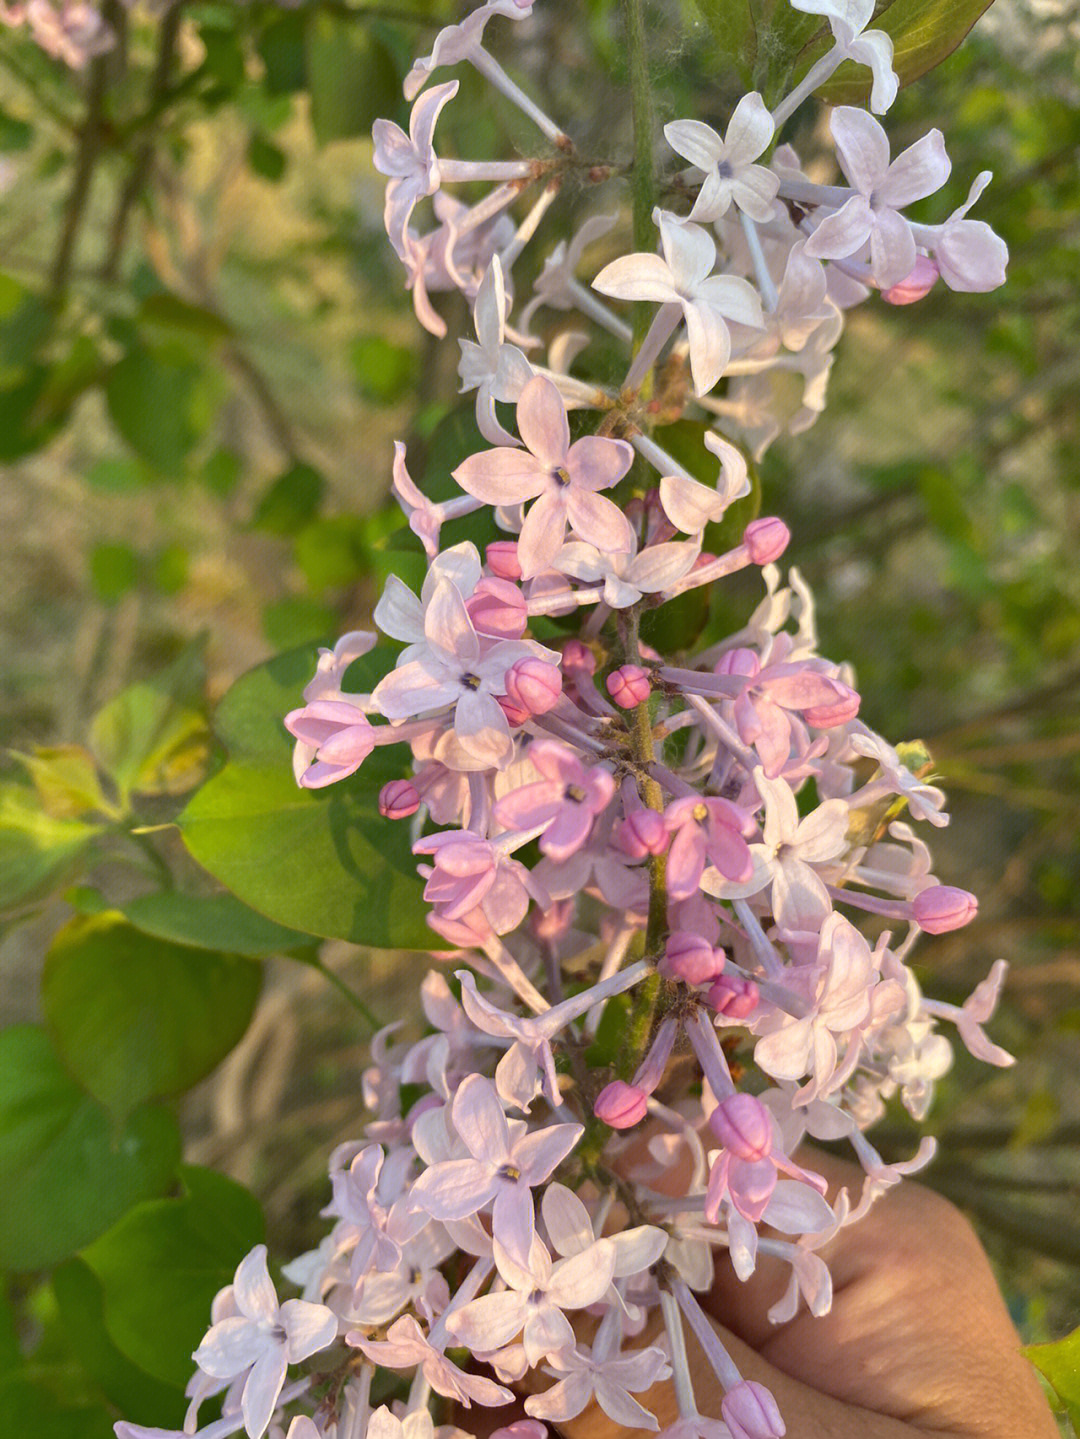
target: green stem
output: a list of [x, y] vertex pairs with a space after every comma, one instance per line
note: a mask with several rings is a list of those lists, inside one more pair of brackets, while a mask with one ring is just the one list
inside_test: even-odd
[[311, 966], [317, 970], [363, 1017], [374, 1033], [382, 1027], [378, 1019], [362, 999], [319, 957], [310, 961]]

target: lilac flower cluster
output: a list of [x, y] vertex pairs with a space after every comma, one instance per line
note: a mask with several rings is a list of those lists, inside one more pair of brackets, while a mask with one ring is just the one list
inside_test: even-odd
[[[322, 655], [301, 707], [287, 716], [299, 785], [316, 789], [351, 777], [378, 745], [408, 745], [411, 775], [383, 786], [378, 805], [387, 822], [409, 822], [441, 963], [420, 985], [428, 1033], [411, 1041], [394, 1024], [377, 1035], [364, 1081], [365, 1135], [331, 1157], [330, 1234], [284, 1271], [303, 1296], [279, 1303], [260, 1248], [243, 1261], [198, 1350], [186, 1434], [304, 1439], [432, 1439], [439, 1396], [464, 1408], [507, 1404], [523, 1380], [525, 1414], [501, 1435], [535, 1439], [596, 1403], [619, 1426], [658, 1430], [648, 1391], [670, 1378], [679, 1410], [672, 1439], [775, 1439], [785, 1428], [772, 1395], [742, 1376], [701, 1308], [721, 1250], [744, 1281], [764, 1254], [788, 1264], [791, 1282], [771, 1318], [830, 1309], [826, 1242], [934, 1153], [928, 1138], [908, 1162], [885, 1163], [865, 1135], [894, 1094], [920, 1120], [953, 1056], [941, 1020], [983, 1061], [1012, 1062], [985, 1034], [1006, 969], [1001, 961], [962, 1007], [925, 999], [907, 961], [917, 939], [969, 923], [975, 897], [935, 879], [930, 851], [911, 823], [945, 825], [944, 794], [862, 721], [850, 670], [818, 654], [812, 599], [798, 572], [776, 567], [790, 536], [779, 518], [756, 518], [724, 553], [706, 551], [707, 530], [749, 491], [747, 462], [732, 435], [763, 448], [782, 425], [770, 396], [773, 377], [793, 369], [807, 386], [795, 430], [816, 416], [844, 308], [877, 290], [895, 304], [923, 295], [940, 275], [953, 289], [985, 289], [1002, 282], [1005, 246], [963, 210], [936, 227], [908, 222], [902, 208], [943, 184], [949, 165], [936, 130], [891, 162], [884, 130], [869, 114], [841, 106], [830, 119], [847, 188], [810, 182], [786, 146], [764, 161], [777, 127], [846, 58], [871, 67], [871, 107], [884, 111], [897, 91], [888, 37], [867, 29], [871, 0], [796, 0], [829, 21], [835, 46], [772, 113], [756, 93], [740, 100], [723, 137], [692, 119], [667, 126], [668, 143], [693, 169], [671, 188], [693, 198], [688, 214], [657, 211], [659, 251], [613, 257], [586, 287], [575, 275], [585, 252], [617, 223], [597, 216], [549, 255], [516, 327], [512, 268], [540, 226], [577, 151], [482, 45], [491, 18], [528, 19], [533, 0], [490, 0], [440, 36], [407, 77], [411, 130], [377, 122], [375, 164], [387, 176], [386, 225], [425, 325], [444, 331], [430, 296], [453, 288], [471, 301], [476, 340], [462, 339], [460, 373], [488, 445], [456, 468], [457, 497], [436, 504], [421, 492], [397, 446], [393, 490], [429, 561], [419, 594], [391, 577], [375, 610], [384, 673], [367, 695], [343, 688], [349, 665], [376, 648], [376, 633], [352, 632]], [[466, 162], [436, 156], [433, 130], [457, 83], [426, 84], [436, 69], [466, 60], [533, 119], [555, 153], [533, 160]], [[671, 662], [641, 640], [643, 613], [741, 570], [759, 570], [765, 593], [742, 629]], [[539, 309], [572, 310], [628, 346], [628, 372], [617, 393], [570, 372], [587, 338], [576, 331], [553, 337], [542, 365], [529, 327]], [[716, 416], [703, 441], [717, 478], [706, 484], [664, 452], [649, 422], [678, 392], [680, 408]], [[860, 1190], [831, 1198], [803, 1139], [848, 1141], [865, 1174]], [[685, 1341], [688, 1326], [724, 1391], [720, 1415], [700, 1413]], [[442, 526], [487, 506], [505, 538], [441, 545]], [[657, 306], [641, 342], [599, 296]], [[376, 1369], [401, 1373], [399, 1400], [375, 1407], [370, 1395]], [[456, 180], [492, 186], [469, 206], [442, 193]], [[506, 212], [532, 184], [542, 192], [516, 226]], [[568, 411], [596, 410], [600, 421], [573, 440]], [[200, 1403], [222, 1391], [222, 1417], [198, 1429]], [[420, 235], [412, 219], [430, 197], [438, 227]], [[121, 1422], [120, 1439], [166, 1434]]]

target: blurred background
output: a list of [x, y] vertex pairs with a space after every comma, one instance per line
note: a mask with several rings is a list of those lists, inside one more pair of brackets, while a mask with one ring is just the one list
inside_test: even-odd
[[[103, 705], [166, 674], [182, 701], [180, 727], [141, 783], [144, 824], [167, 818], [204, 773], [212, 747], [205, 718], [238, 675], [270, 655], [364, 625], [394, 557], [388, 495], [392, 439], [408, 439], [420, 475], [456, 407], [456, 348], [420, 331], [381, 226], [382, 182], [371, 167], [370, 123], [380, 113], [403, 119], [399, 77], [451, 6], [312, 4], [302, 8], [191, 3], [164, 47], [162, 21], [131, 15], [121, 51], [76, 72], [57, 65], [15, 31], [0, 31], [0, 712], [0, 865], [25, 830], [28, 785], [59, 824], [81, 813], [72, 792], [34, 770], [33, 756], [78, 769], [87, 744], [101, 762]], [[961, 203], [979, 170], [995, 172], [977, 210], [1010, 244], [1010, 283], [991, 295], [955, 295], [941, 287], [908, 309], [869, 303], [850, 314], [819, 424], [770, 447], [761, 466], [764, 512], [784, 515], [795, 536], [789, 555], [817, 592], [822, 653], [854, 664], [868, 723], [894, 740], [923, 740], [951, 802], [952, 826], [933, 835], [937, 874], [980, 895], [978, 921], [934, 942], [920, 977], [937, 998], [961, 1000], [1000, 955], [1012, 968], [993, 1036], [1020, 1057], [1012, 1071], [988, 1071], [959, 1055], [929, 1118], [943, 1153], [925, 1178], [969, 1209], [996, 1262], [1018, 1325], [1031, 1341], [1062, 1334], [1080, 1320], [1080, 376], [1080, 18], [1070, 0], [996, 0], [958, 52], [901, 94], [888, 119], [894, 154], [936, 123], [944, 130], [954, 173], [924, 214], [940, 218]], [[273, 1248], [289, 1256], [318, 1239], [328, 1149], [356, 1132], [366, 1026], [315, 966], [271, 959], [261, 1001], [240, 1044], [183, 1102], [186, 1156], [237, 1177], [263, 1200]], [[514, 50], [495, 26], [496, 47], [570, 131], [620, 150], [624, 55], [608, 1], [551, 2]], [[51, 937], [92, 886], [112, 898], [140, 893], [154, 867], [191, 865], [166, 831], [124, 849], [84, 851], [20, 891], [0, 929], [0, 1026], [39, 1020], [38, 974]], [[695, 4], [685, 0], [682, 36], [656, 18], [655, 61], [660, 115], [725, 120], [740, 83]], [[385, 1016], [413, 1003], [420, 964], [333, 940], [317, 960]], [[501, 154], [521, 138], [513, 117], [489, 105], [447, 127], [460, 154]], [[787, 136], [808, 160], [823, 152], [820, 107]], [[889, 1116], [880, 1143], [897, 1156], [915, 1147], [901, 1116]], [[465, 332], [465, 311], [445, 306], [451, 336]], [[755, 591], [732, 586], [731, 605], [752, 605]]]

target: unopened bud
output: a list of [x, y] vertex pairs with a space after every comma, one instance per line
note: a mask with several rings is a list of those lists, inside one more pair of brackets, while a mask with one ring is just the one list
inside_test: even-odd
[[731, 1388], [724, 1397], [721, 1404], [722, 1417], [731, 1433], [731, 1439], [782, 1439], [787, 1430], [775, 1400], [770, 1391], [758, 1382], [743, 1380]]
[[613, 1129], [628, 1129], [639, 1123], [647, 1113], [648, 1096], [641, 1090], [620, 1080], [616, 1080], [606, 1086], [597, 1097], [594, 1106], [594, 1115]]
[[759, 1003], [759, 991], [755, 982], [735, 973], [724, 973], [711, 985], [705, 1000], [713, 1010], [732, 1019], [743, 1019], [750, 1015]]
[[421, 795], [414, 785], [407, 779], [398, 779], [387, 783], [380, 791], [378, 799], [378, 808], [381, 816], [390, 819], [402, 819], [410, 816], [418, 810], [421, 802]]
[[516, 581], [521, 580], [522, 574], [517, 552], [517, 541], [501, 540], [488, 544], [485, 550], [486, 563], [493, 575], [503, 580]]
[[616, 704], [625, 709], [630, 709], [647, 700], [651, 692], [651, 685], [648, 671], [637, 665], [626, 664], [613, 671], [606, 679], [606, 688]]
[[836, 696], [831, 702], [806, 709], [802, 712], [806, 722], [815, 728], [826, 729], [847, 723], [857, 715], [860, 707], [861, 699], [858, 693], [840, 681], [831, 681]]
[[505, 674], [506, 698], [514, 708], [525, 712], [525, 717], [545, 714], [555, 706], [562, 694], [562, 675], [558, 666], [534, 656], [525, 656], [514, 663]]
[[753, 521], [747, 526], [743, 536], [743, 542], [749, 552], [751, 560], [756, 565], [763, 566], [776, 560], [785, 552], [790, 540], [790, 532], [786, 524], [777, 517], [763, 517]]
[[935, 285], [940, 273], [936, 262], [927, 255], [919, 255], [911, 272], [901, 281], [881, 292], [882, 299], [893, 305], [899, 306], [915, 303], [924, 298]]
[[940, 934], [964, 927], [974, 919], [978, 910], [978, 901], [974, 895], [962, 889], [949, 886], [935, 885], [922, 890], [912, 900], [912, 910], [915, 921], [925, 931], [932, 934]]
[[721, 1101], [709, 1116], [709, 1125], [723, 1147], [740, 1159], [752, 1162], [760, 1161], [769, 1155], [773, 1146], [773, 1122], [770, 1112], [760, 1099], [748, 1093], [738, 1092]]
[[562, 651], [562, 667], [568, 674], [577, 671], [583, 671], [590, 676], [596, 673], [596, 660], [591, 650], [581, 641], [577, 639], [570, 639], [564, 645]]
[[518, 727], [524, 724], [531, 716], [531, 711], [512, 702], [508, 696], [496, 696], [496, 701], [504, 713], [509, 724], [513, 727]]
[[527, 628], [528, 616], [526, 600], [516, 585], [502, 578], [483, 578], [477, 584], [472, 594], [466, 602], [466, 609], [476, 630], [483, 635], [508, 640], [519, 640]]
[[667, 941], [664, 957], [659, 966], [660, 972], [667, 978], [676, 979], [691, 985], [698, 985], [716, 979], [723, 969], [726, 957], [723, 950], [714, 948], [703, 936], [687, 931], [674, 931]]
[[714, 667], [714, 673], [720, 675], [753, 678], [761, 671], [760, 658], [754, 650], [744, 647], [738, 647], [726, 652]]
[[661, 814], [651, 809], [644, 808], [630, 813], [619, 828], [617, 835], [618, 843], [625, 853], [634, 859], [643, 859], [647, 854], [657, 856], [666, 849], [670, 836]]

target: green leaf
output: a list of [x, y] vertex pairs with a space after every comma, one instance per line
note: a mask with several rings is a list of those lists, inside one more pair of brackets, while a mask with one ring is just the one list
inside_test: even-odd
[[141, 896], [122, 905], [122, 911], [131, 924], [144, 933], [181, 944], [255, 958], [263, 958], [310, 945], [312, 936], [276, 924], [227, 893], [200, 898], [173, 890]]
[[185, 655], [155, 680], [136, 683], [125, 689], [96, 714], [91, 725], [90, 746], [102, 767], [111, 775], [125, 802], [133, 792], [179, 794], [190, 788], [201, 773], [208, 754], [209, 732], [204, 715], [196, 705], [201, 685], [201, 658], [196, 655]]
[[71, 1351], [85, 1372], [126, 1419], [138, 1424], [180, 1428], [186, 1408], [186, 1400], [179, 1386], [168, 1385], [142, 1371], [115, 1346], [105, 1327], [102, 1286], [96, 1275], [82, 1259], [72, 1258], [59, 1267], [52, 1276], [52, 1287], [57, 1303], [62, 1330]]
[[275, 16], [267, 25], [259, 39], [256, 48], [265, 65], [264, 87], [272, 95], [289, 94], [303, 88], [305, 81], [304, 37], [307, 18], [299, 13]]
[[178, 478], [182, 473], [185, 460], [197, 438], [194, 417], [197, 383], [200, 377], [200, 367], [189, 359], [181, 359], [171, 351], [136, 345], [110, 369], [105, 386], [105, 395], [109, 414], [120, 435], [140, 457], [168, 478]]
[[0, 1288], [0, 1378], [21, 1367], [22, 1360], [13, 1308], [5, 1293]]
[[247, 154], [248, 162], [253, 172], [265, 180], [275, 183], [283, 179], [287, 166], [287, 157], [284, 151], [262, 134], [254, 133], [249, 143]]
[[1024, 1351], [1027, 1357], [1048, 1382], [1056, 1395], [1074, 1427], [1080, 1432], [1080, 1327], [1058, 1342], [1028, 1346]]
[[[892, 0], [889, 4], [875, 15], [872, 28], [883, 30], [892, 37], [894, 46], [893, 67], [903, 87], [924, 76], [954, 52], [993, 0]], [[830, 81], [816, 93], [831, 104], [860, 104], [870, 95], [871, 79], [869, 69], [849, 63], [840, 67]]]
[[109, 1414], [102, 1408], [61, 1406], [55, 1397], [20, 1375], [11, 1375], [0, 1382], [0, 1411], [10, 1435], [36, 1439], [113, 1439], [113, 1427]]
[[116, 818], [117, 812], [102, 790], [96, 765], [88, 751], [79, 745], [70, 744], [51, 747], [36, 747], [31, 754], [10, 752], [29, 774], [41, 804], [47, 814], [56, 818], [76, 818], [95, 811]]
[[389, 51], [367, 25], [358, 25], [352, 17], [315, 13], [310, 16], [305, 35], [305, 56], [313, 129], [321, 146], [338, 139], [369, 135], [375, 119], [396, 112], [400, 102], [398, 70]]
[[362, 397], [374, 403], [389, 404], [403, 397], [415, 383], [419, 368], [418, 357], [412, 349], [394, 344], [376, 332], [356, 338], [351, 347], [350, 356], [359, 392]]
[[0, 785], [0, 909], [6, 910], [38, 897], [60, 883], [73, 869], [89, 844], [102, 831], [102, 827], [71, 818], [59, 818], [45, 812], [38, 794], [20, 785]]
[[298, 565], [312, 591], [319, 594], [330, 588], [340, 587], [354, 582], [365, 574], [370, 567], [366, 544], [367, 525], [362, 517], [346, 514], [316, 519], [302, 529], [295, 539], [294, 554]]
[[148, 295], [142, 302], [137, 317], [137, 322], [161, 327], [170, 330], [192, 335], [203, 341], [214, 341], [231, 337], [234, 332], [228, 322], [215, 312], [190, 302], [166, 290]]
[[90, 555], [90, 575], [93, 589], [99, 599], [107, 603], [114, 603], [137, 584], [139, 573], [139, 560], [133, 548], [125, 543], [103, 543], [95, 546]]
[[157, 1105], [136, 1110], [124, 1126], [118, 1126], [105, 1108], [78, 1086], [61, 1064], [42, 1028], [15, 1025], [0, 1033], [0, 1241], [0, 1267], [23, 1272], [57, 1263], [102, 1233], [132, 1205], [164, 1191], [172, 1180], [180, 1154], [180, 1136], [174, 1116]]
[[106, 1330], [119, 1351], [141, 1369], [166, 1384], [185, 1385], [191, 1373], [191, 1355], [208, 1327], [211, 1302], [219, 1289], [230, 1283], [238, 1263], [265, 1235], [259, 1204], [247, 1190], [221, 1174], [182, 1165], [183, 1195], [139, 1204], [82, 1254], [102, 1284]]
[[116, 912], [91, 917], [77, 916], [58, 932], [46, 956], [41, 989], [43, 1011], [59, 1055], [77, 1080], [116, 1114], [123, 1116], [147, 1100], [181, 1093], [209, 1074], [242, 1037], [251, 1019], [261, 986], [261, 970], [242, 957], [179, 945], [141, 933]]
[[332, 607], [310, 596], [299, 595], [287, 597], [266, 606], [262, 615], [263, 631], [268, 641], [275, 649], [290, 650], [303, 644], [313, 644], [334, 628], [335, 612]]
[[322, 476], [311, 465], [297, 464], [273, 481], [262, 496], [251, 522], [253, 527], [273, 534], [289, 536], [317, 514], [325, 486]]
[[[408, 756], [405, 747], [378, 747], [353, 779], [323, 791], [305, 791], [296, 786], [291, 767], [291, 742], [281, 722], [286, 712], [302, 704], [301, 690], [314, 671], [314, 653], [306, 648], [280, 657], [244, 676], [225, 697], [216, 719], [216, 731], [229, 752], [229, 763], [196, 793], [179, 819], [185, 843], [195, 859], [245, 903], [279, 923], [312, 934], [384, 948], [427, 948], [430, 937], [406, 827], [383, 820], [377, 813], [376, 794], [383, 783], [404, 773]], [[376, 650], [355, 663], [349, 676], [366, 691], [392, 663], [386, 650]]]

